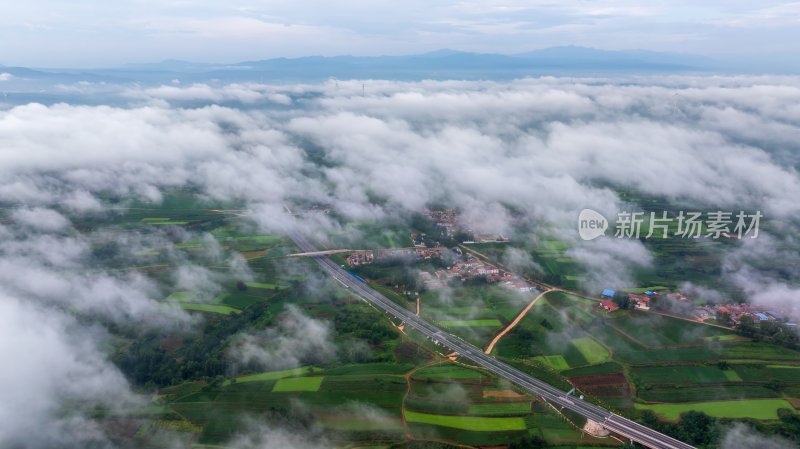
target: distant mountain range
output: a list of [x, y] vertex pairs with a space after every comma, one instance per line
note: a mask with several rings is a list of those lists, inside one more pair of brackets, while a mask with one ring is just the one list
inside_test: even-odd
[[417, 55], [399, 56], [351, 56], [347, 55], [330, 57], [316, 56], [248, 61], [227, 65], [194, 63], [170, 59], [159, 63], [126, 65], [123, 69], [138, 71], [165, 71], [183, 73], [246, 71], [327, 71], [333, 74], [363, 70], [371, 73], [394, 70], [423, 72], [431, 71], [473, 70], [482, 71], [540, 71], [570, 69], [605, 71], [635, 70], [650, 71], [702, 70], [713, 65], [712, 61], [702, 57], [688, 55], [642, 51], [606, 51], [580, 47], [569, 46], [551, 48], [513, 55], [474, 53], [445, 49]]
[[156, 63], [130, 64], [115, 68], [93, 69], [33, 69], [0, 66], [0, 73], [9, 73], [15, 78], [29, 80], [89, 81], [155, 83], [165, 83], [177, 78], [184, 82], [224, 81], [236, 82], [249, 81], [272, 82], [311, 81], [331, 78], [352, 79], [389, 79], [406, 80], [429, 79], [507, 79], [541, 75], [610, 76], [621, 74], [716, 73], [767, 73], [775, 70], [759, 70], [758, 66], [748, 67], [737, 61], [720, 61], [700, 56], [639, 50], [619, 51], [607, 51], [582, 47], [567, 46], [549, 48], [518, 54], [496, 54], [474, 53], [445, 49], [422, 54], [403, 56], [316, 56], [248, 61], [231, 64], [215, 64], [168, 60]]

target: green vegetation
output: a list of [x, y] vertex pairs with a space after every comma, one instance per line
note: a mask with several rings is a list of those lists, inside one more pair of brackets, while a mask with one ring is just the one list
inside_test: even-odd
[[270, 290], [276, 290], [274, 289], [284, 288], [276, 284], [259, 282], [245, 282], [245, 285], [250, 288]]
[[585, 337], [572, 340], [572, 344], [581, 354], [589, 364], [595, 364], [604, 362], [608, 360], [609, 354], [607, 350], [595, 340], [589, 337]]
[[353, 432], [358, 431], [388, 431], [401, 432], [403, 429], [401, 418], [397, 417], [381, 417], [378, 419], [366, 420], [361, 417], [346, 413], [332, 415], [324, 415], [319, 418], [319, 422], [324, 429]]
[[543, 363], [559, 371], [567, 370], [571, 367], [569, 365], [562, 355], [552, 355], [548, 356], [538, 356], [533, 359]]
[[177, 291], [170, 294], [166, 299], [167, 301], [186, 302], [190, 302], [194, 300], [197, 296], [197, 292], [187, 291]]
[[223, 305], [213, 304], [191, 303], [181, 302], [179, 304], [182, 309], [186, 310], [213, 313], [224, 315], [228, 315], [232, 314], [239, 313], [239, 310], [232, 307], [227, 306]]
[[[310, 367], [301, 367], [299, 368], [291, 369], [287, 370], [266, 372], [257, 374], [240, 376], [236, 377], [236, 383], [255, 382], [260, 382], [273, 380], [277, 380], [289, 377], [302, 376], [318, 371], [317, 369]], [[224, 385], [228, 385], [232, 382], [228, 380]]]
[[714, 417], [723, 418], [749, 418], [763, 420], [771, 420], [778, 419], [778, 410], [782, 408], [790, 409], [793, 407], [784, 399], [751, 399], [739, 401], [718, 401], [687, 403], [665, 404], [636, 404], [636, 409], [649, 410], [670, 420], [677, 420], [682, 413], [689, 411], [698, 411]]
[[[409, 328], [401, 334], [394, 325], [399, 325], [333, 283], [306, 283], [307, 273], [320, 274], [312, 260], [283, 257], [298, 250], [283, 235], [253, 235], [250, 225], [233, 216], [211, 213], [189, 194], [165, 198], [165, 205], [108, 217], [109, 222], [92, 223], [87, 229], [151, 233], [166, 243], [139, 251], [131, 261], [112, 241], [94, 244], [91, 257], [121, 273], [136, 269], [169, 295], [164, 304], [205, 313], [192, 328], [161, 332], [123, 326], [114, 330], [113, 360], [136, 388], [160, 392], [153, 405], [135, 412], [135, 420], [152, 423], [138, 429], [136, 443], [142, 447], [160, 447], [146, 439], [155, 429], [182, 429], [187, 439], [203, 447], [223, 446], [248, 417], [268, 422], [293, 423], [290, 431], [300, 433], [322, 428], [341, 447], [424, 447], [428, 442], [403, 442], [402, 405], [414, 438], [444, 440], [471, 446], [562, 447], [614, 446], [614, 440], [595, 440], [580, 433], [581, 420], [568, 414], [566, 418], [479, 369], [469, 368], [468, 360], [446, 361], [442, 350]], [[753, 419], [753, 425], [791, 436], [800, 395], [800, 353], [789, 344], [779, 346], [777, 330], [771, 334], [739, 329], [738, 333], [640, 311], [600, 312], [595, 301], [561, 292], [550, 292], [499, 342], [492, 355], [563, 390], [577, 387], [588, 399], [701, 447], [712, 447], [727, 419]], [[483, 348], [531, 299], [496, 284], [453, 281], [446, 290], [427, 290], [416, 275], [447, 268], [449, 261], [389, 261], [352, 269], [389, 297], [411, 311], [421, 297], [421, 315]], [[336, 359], [302, 354], [299, 369], [259, 372], [265, 367], [231, 362], [230, 351], [243, 335], [269, 336], [258, 343], [268, 347], [288, 332], [285, 327], [288, 307], [328, 326], [329, 342], [336, 347]], [[568, 252], [571, 244], [548, 237], [526, 249], [515, 242], [479, 244], [468, 246], [500, 260], [512, 246], [527, 251], [546, 272], [522, 273], [567, 288], [578, 288], [587, 273]], [[347, 247], [380, 248], [410, 245], [410, 232], [428, 232], [425, 241], [450, 243], [430, 222], [412, 230], [402, 224], [358, 223], [329, 239]], [[230, 269], [219, 261], [241, 253], [253, 274], [252, 282], [225, 279], [213, 301], [208, 291], [174, 291], [174, 260], [189, 260], [223, 278]], [[682, 264], [668, 262], [667, 272], [635, 274], [648, 289], [675, 289], [672, 279]], [[712, 252], [687, 246], [684, 242], [657, 243], [659, 251], [686, 251], [686, 257], [713, 257]], [[208, 234], [224, 259], [210, 260]], [[360, 230], [366, 238], [352, 247], [352, 229]], [[370, 420], [357, 412], [359, 406], [375, 412]], [[689, 282], [712, 275], [680, 275]], [[405, 374], [435, 361], [406, 380]]]
[[468, 408], [468, 412], [470, 415], [491, 416], [525, 415], [530, 413], [531, 409], [531, 406], [529, 402], [510, 402], [506, 403], [493, 403], [471, 404]]
[[482, 379], [484, 376], [481, 372], [456, 365], [449, 364], [447, 365], [426, 367], [416, 372], [414, 378], [427, 379]]
[[314, 377], [304, 377], [282, 378], [277, 381], [274, 386], [272, 392], [288, 392], [307, 391], [311, 392], [318, 391], [322, 384], [324, 377], [320, 376]]
[[484, 326], [491, 327], [499, 327], [503, 324], [499, 320], [495, 319], [478, 319], [474, 320], [451, 320], [441, 321], [440, 324], [445, 327], [480, 327]]
[[631, 370], [632, 376], [644, 383], [651, 384], [667, 383], [671, 384], [678, 383], [691, 383], [695, 384], [704, 383], [717, 383], [741, 380], [734, 370], [722, 370], [715, 366], [665, 366], [663, 367], [636, 367]]
[[525, 430], [526, 426], [525, 422], [522, 418], [508, 417], [478, 417], [438, 415], [406, 411], [405, 416], [407, 421], [417, 423], [428, 424], [466, 430], [484, 432], [518, 430]]

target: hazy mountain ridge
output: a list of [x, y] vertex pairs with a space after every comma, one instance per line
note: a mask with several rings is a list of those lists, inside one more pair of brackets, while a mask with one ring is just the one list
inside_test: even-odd
[[650, 73], [703, 72], [718, 69], [720, 65], [700, 56], [638, 50], [622, 51], [607, 51], [581, 47], [568, 46], [547, 48], [519, 54], [477, 53], [446, 49], [419, 54], [400, 56], [313, 56], [245, 61], [230, 64], [218, 63], [202, 63], [171, 59], [153, 63], [133, 63], [111, 68], [77, 69], [4, 67], [3, 71], [23, 80], [60, 79], [67, 81], [78, 77], [82, 80], [116, 82], [167, 82], [179, 77], [182, 81], [195, 82], [217, 79], [229, 81], [316, 80], [329, 78], [436, 79], [453, 78], [476, 79], [508, 79], [529, 76], [576, 74]]

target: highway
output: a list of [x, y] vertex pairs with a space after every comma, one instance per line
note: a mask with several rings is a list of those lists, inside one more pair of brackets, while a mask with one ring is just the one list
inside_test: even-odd
[[[436, 343], [441, 345], [500, 377], [507, 380], [555, 405], [572, 411], [601, 424], [607, 429], [650, 448], [659, 449], [693, 449], [691, 445], [682, 442], [573, 396], [488, 355], [478, 348], [418, 317], [414, 313], [395, 303], [356, 278], [325, 256], [313, 256], [314, 260], [331, 276], [376, 307], [421, 333]], [[305, 237], [297, 233], [290, 233], [289, 236], [302, 251], [309, 253], [319, 251]]]

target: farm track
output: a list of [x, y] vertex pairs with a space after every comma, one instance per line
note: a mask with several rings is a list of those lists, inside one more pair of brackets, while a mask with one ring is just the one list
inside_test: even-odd
[[522, 320], [538, 301], [541, 298], [553, 290], [545, 290], [535, 297], [533, 299], [517, 316], [516, 318], [493, 339], [484, 352], [489, 355], [493, 350], [495, 346], [500, 340], [504, 336], [509, 332]]
[[404, 434], [407, 440], [413, 439], [413, 436], [409, 430], [406, 418], [406, 402], [413, 389], [413, 375], [419, 371], [430, 366], [434, 366], [440, 362], [435, 359], [425, 364], [418, 366], [403, 375], [407, 384], [407, 389], [401, 403], [401, 417]]

